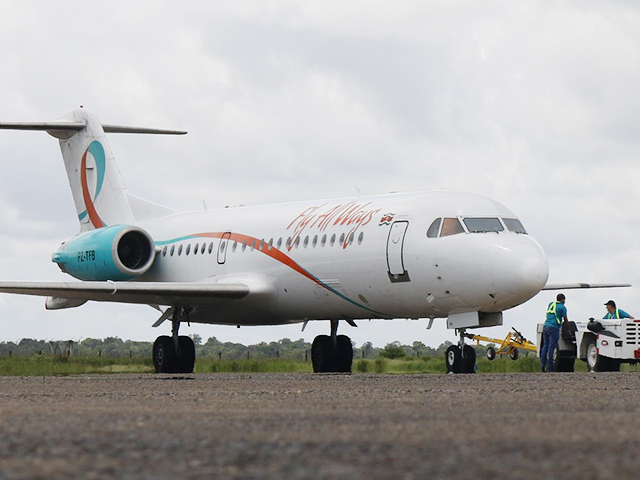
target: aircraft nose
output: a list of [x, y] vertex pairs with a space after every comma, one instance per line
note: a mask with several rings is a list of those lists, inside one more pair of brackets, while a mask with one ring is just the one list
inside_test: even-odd
[[500, 245], [494, 257], [492, 268], [492, 283], [498, 292], [505, 292], [518, 297], [522, 303], [537, 294], [546, 283], [548, 276], [548, 264], [541, 246], [531, 237], [519, 236], [516, 240]]

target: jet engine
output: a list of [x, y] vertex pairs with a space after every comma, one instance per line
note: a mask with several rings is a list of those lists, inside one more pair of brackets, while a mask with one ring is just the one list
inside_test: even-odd
[[153, 263], [155, 256], [155, 245], [149, 234], [141, 228], [125, 225], [112, 225], [80, 234], [62, 245], [52, 256], [52, 261], [56, 263], [62, 271], [80, 280], [115, 281], [121, 281], [130, 280], [140, 276], [147, 272]]

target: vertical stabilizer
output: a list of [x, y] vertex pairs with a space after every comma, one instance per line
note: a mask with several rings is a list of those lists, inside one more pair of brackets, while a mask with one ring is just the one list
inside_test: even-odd
[[82, 129], [75, 131], [47, 130], [50, 134], [58, 138], [82, 231], [89, 230], [115, 224], [129, 224], [135, 221], [124, 184], [107, 141], [104, 130], [97, 116], [84, 109], [79, 108], [63, 116], [60, 121], [84, 124]]
[[0, 123], [0, 129], [47, 131], [51, 135], [59, 139], [60, 146], [82, 231], [90, 230], [116, 224], [130, 224], [139, 219], [160, 217], [169, 214], [171, 210], [151, 202], [130, 195], [126, 190], [112, 153], [105, 136], [105, 132], [183, 135], [184, 131], [101, 124], [96, 115], [82, 108], [79, 108], [62, 116], [59, 120], [52, 122], [40, 122]]

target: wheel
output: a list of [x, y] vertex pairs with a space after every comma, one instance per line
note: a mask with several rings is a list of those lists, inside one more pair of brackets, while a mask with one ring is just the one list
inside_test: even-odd
[[519, 351], [517, 348], [513, 348], [510, 354], [510, 358], [515, 361], [516, 360], [518, 359], [519, 355]]
[[153, 347], [153, 360], [156, 373], [174, 373], [176, 366], [176, 352], [172, 337], [166, 336], [160, 336], [155, 340]]
[[448, 373], [461, 373], [462, 356], [460, 348], [456, 345], [452, 345], [447, 348], [445, 355], [446, 364]]
[[559, 372], [574, 372], [575, 358], [571, 357], [570, 358], [559, 356], [557, 356], [554, 362], [554, 371]]
[[476, 353], [474, 348], [469, 345], [464, 345], [464, 356], [463, 360], [464, 368], [464, 373], [476, 373]]
[[489, 361], [490, 360], [491, 361], [495, 359], [496, 357], [496, 351], [494, 347], [490, 346], [489, 346], [486, 351], [486, 355]]
[[351, 373], [353, 357], [353, 348], [350, 337], [344, 335], [337, 335], [337, 349], [335, 363], [337, 373], [338, 372]]
[[590, 337], [585, 341], [587, 342], [586, 351], [586, 360], [589, 371], [597, 372], [620, 371], [620, 361], [603, 356], [598, 353], [596, 344], [596, 340], [594, 337]]
[[323, 373], [336, 371], [335, 366], [335, 360], [336, 356], [334, 347], [330, 336], [326, 335], [319, 335], [313, 341], [311, 350], [313, 369], [315, 373]]
[[196, 355], [195, 345], [192, 339], [187, 336], [179, 336], [179, 349], [180, 353], [176, 360], [177, 360], [177, 366], [176, 373], [193, 373]]

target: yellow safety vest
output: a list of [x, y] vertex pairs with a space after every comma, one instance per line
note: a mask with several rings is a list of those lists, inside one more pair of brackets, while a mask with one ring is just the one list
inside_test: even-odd
[[556, 320], [558, 324], [562, 324], [562, 320], [557, 314], [557, 303], [559, 302], [551, 302], [549, 305], [546, 313], [549, 314], [553, 314], [556, 318]]

